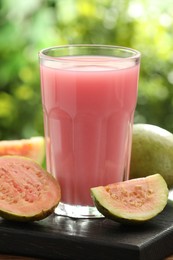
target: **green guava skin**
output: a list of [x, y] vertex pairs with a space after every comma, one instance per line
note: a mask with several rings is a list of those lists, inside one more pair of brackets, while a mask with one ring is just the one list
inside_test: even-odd
[[[156, 216], [161, 213], [167, 204], [168, 200], [168, 188], [166, 182], [160, 174], [156, 174], [149, 176], [112, 184], [106, 186], [102, 186], [91, 188], [91, 196], [96, 207], [101, 214], [106, 217], [114, 221], [129, 225], [145, 223]], [[138, 189], [140, 186], [140, 190]]]
[[5, 219], [10, 221], [19, 222], [30, 222], [39, 221], [44, 219], [51, 215], [54, 211], [54, 210], [58, 204], [57, 202], [57, 205], [56, 205], [50, 209], [49, 209], [45, 211], [43, 211], [36, 215], [30, 216], [28, 216], [16, 215], [10, 212], [1, 211], [0, 209], [0, 216]]
[[163, 177], [167, 183], [168, 187], [171, 188], [173, 187], [173, 134], [164, 129], [157, 126], [146, 124], [134, 124], [133, 128], [132, 149], [131, 153], [130, 174], [130, 179], [144, 177], [159, 172]]
[[141, 220], [137, 220], [133, 219], [129, 220], [130, 219], [126, 218], [119, 217], [111, 213], [109, 210], [102, 206], [100, 202], [96, 199], [92, 193], [91, 194], [91, 195], [93, 199], [95, 205], [99, 212], [105, 217], [116, 222], [126, 225], [137, 225], [146, 223], [149, 219]]

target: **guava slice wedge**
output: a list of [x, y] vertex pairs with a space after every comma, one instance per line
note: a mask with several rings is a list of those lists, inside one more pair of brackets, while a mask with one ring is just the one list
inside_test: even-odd
[[45, 156], [45, 141], [44, 137], [40, 136], [35, 136], [37, 137], [32, 137], [28, 139], [10, 140], [4, 140], [0, 141], [0, 156], [9, 155], [17, 155], [27, 157], [33, 159], [40, 164], [42, 164], [44, 160]]
[[33, 221], [42, 219], [50, 215], [58, 204], [61, 198], [61, 192], [60, 187], [58, 182], [51, 174], [44, 170], [41, 166], [31, 159], [19, 156], [2, 156], [0, 159], [0, 216], [6, 219], [18, 221]]
[[160, 213], [165, 207], [167, 203], [168, 199], [168, 188], [166, 182], [160, 174], [155, 174], [143, 178], [139, 178], [128, 180], [127, 181], [114, 183], [106, 186], [102, 186], [91, 188], [91, 195], [95, 204], [97, 208], [104, 216], [116, 221], [129, 224], [132, 223], [141, 223], [147, 221], [151, 219]]

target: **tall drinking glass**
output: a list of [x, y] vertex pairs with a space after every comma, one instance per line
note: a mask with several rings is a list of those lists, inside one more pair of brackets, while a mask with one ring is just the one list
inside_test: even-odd
[[128, 179], [131, 149], [132, 129], [135, 108], [136, 104], [140, 63], [140, 53], [135, 50], [123, 47], [116, 46], [92, 45], [70, 45], [64, 46], [53, 47], [41, 50], [39, 54], [40, 62], [41, 84], [42, 103], [44, 115], [44, 121], [46, 144], [46, 150], [47, 170], [53, 174], [58, 180], [60, 184], [62, 192], [62, 199], [60, 205], [56, 208], [55, 213], [77, 218], [84, 218], [99, 217], [103, 216], [95, 209], [90, 193], [90, 188], [97, 186], [104, 185]]

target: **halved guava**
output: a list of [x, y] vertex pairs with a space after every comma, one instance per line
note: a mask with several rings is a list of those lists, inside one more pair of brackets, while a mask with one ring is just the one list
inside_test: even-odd
[[43, 219], [52, 213], [59, 202], [61, 197], [61, 192], [60, 187], [58, 182], [51, 174], [44, 170], [41, 166], [31, 159], [19, 156], [2, 156], [0, 159], [0, 216], [4, 218], [13, 220], [18, 221], [31, 221]]
[[33, 159], [39, 163], [40, 164], [42, 164], [45, 156], [45, 142], [44, 137], [40, 136], [36, 136], [38, 137], [32, 137], [29, 139], [10, 140], [6, 140], [0, 141], [0, 156], [9, 155], [17, 155], [27, 157]]
[[163, 210], [167, 203], [168, 197], [168, 190], [166, 182], [160, 174], [156, 174], [143, 178], [138, 178], [112, 184], [106, 186], [102, 186], [91, 188], [91, 194], [94, 201], [95, 205], [100, 212], [106, 217], [119, 222], [130, 223], [140, 223], [148, 220], [153, 218]]

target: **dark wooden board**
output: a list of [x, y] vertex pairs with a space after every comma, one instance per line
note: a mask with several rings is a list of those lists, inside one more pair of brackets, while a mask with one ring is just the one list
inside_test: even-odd
[[107, 219], [77, 219], [79, 220], [53, 215], [41, 221], [30, 223], [19, 223], [7, 221], [0, 218], [0, 252], [3, 253], [37, 257], [50, 259], [85, 260], [125, 260], [129, 259], [136, 260], [160, 260], [173, 253], [173, 204], [168, 203], [164, 211], [152, 220], [141, 226], [125, 226]]

